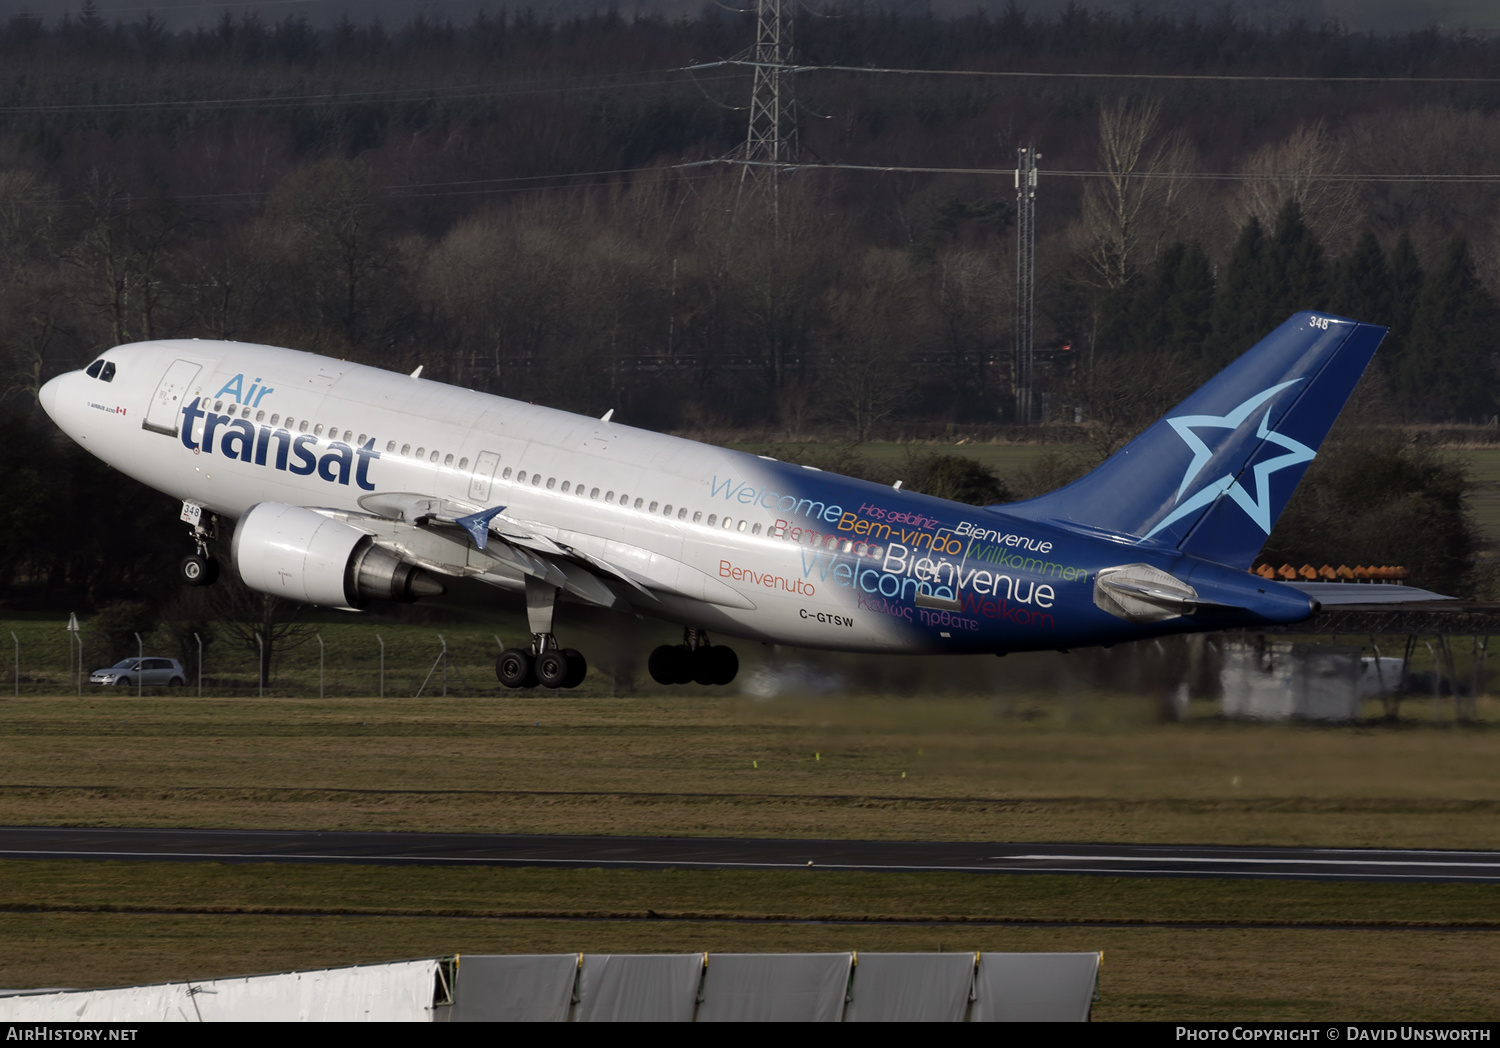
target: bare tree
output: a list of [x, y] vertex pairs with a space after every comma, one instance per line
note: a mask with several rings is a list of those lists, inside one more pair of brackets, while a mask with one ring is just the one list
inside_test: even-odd
[[1359, 224], [1358, 182], [1346, 177], [1349, 172], [1344, 150], [1320, 120], [1297, 128], [1286, 140], [1257, 149], [1241, 169], [1244, 176], [1230, 208], [1237, 226], [1253, 215], [1266, 228], [1272, 228], [1288, 201], [1297, 201], [1307, 224], [1315, 231], [1321, 241], [1331, 247], [1343, 247]]
[[309, 606], [290, 602], [250, 589], [232, 572], [226, 572], [213, 589], [210, 604], [219, 630], [234, 645], [257, 656], [258, 676], [261, 688], [269, 685], [274, 652], [294, 648], [310, 640], [316, 632], [316, 626], [303, 618]]
[[1156, 99], [1140, 102], [1120, 98], [1103, 106], [1099, 118], [1099, 165], [1102, 175], [1085, 186], [1082, 221], [1085, 239], [1085, 255], [1099, 285], [1108, 290], [1118, 290], [1153, 259], [1167, 233], [1183, 220], [1182, 205], [1190, 190], [1184, 174], [1195, 164], [1192, 150], [1180, 135], [1157, 136], [1161, 105]]
[[988, 251], [956, 248], [940, 251], [936, 258], [935, 330], [938, 344], [954, 369], [954, 393], [950, 408], [954, 417], [991, 415], [999, 390], [991, 388], [995, 375], [1008, 376], [1009, 371], [996, 365], [1008, 349], [1014, 321], [1014, 276], [1003, 257]]
[[110, 176], [95, 170], [83, 192], [84, 226], [67, 259], [85, 275], [86, 299], [90, 301], [90, 311], [103, 318], [108, 326], [107, 338], [114, 344], [156, 338], [160, 309], [177, 285], [170, 271], [188, 230], [184, 213], [171, 198], [148, 199], [119, 188]]
[[857, 443], [871, 439], [876, 429], [896, 412], [913, 387], [912, 355], [927, 327], [908, 256], [886, 249], [872, 249], [867, 252], [857, 273], [851, 275], [850, 286], [829, 292], [826, 396], [833, 415], [848, 424]]

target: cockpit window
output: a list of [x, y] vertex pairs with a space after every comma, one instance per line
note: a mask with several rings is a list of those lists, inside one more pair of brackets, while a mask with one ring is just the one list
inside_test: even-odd
[[104, 363], [103, 359], [97, 359], [87, 367], [86, 374], [92, 378], [98, 378]]
[[116, 373], [116, 366], [114, 362], [110, 361], [106, 361], [100, 375], [101, 380], [105, 382], [111, 382]]

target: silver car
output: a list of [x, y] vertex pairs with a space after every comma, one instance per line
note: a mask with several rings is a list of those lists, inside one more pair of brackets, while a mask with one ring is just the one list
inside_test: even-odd
[[156, 657], [127, 658], [110, 667], [93, 671], [89, 679], [91, 684], [122, 687], [137, 685], [179, 687], [185, 684], [185, 675], [181, 664], [175, 659]]

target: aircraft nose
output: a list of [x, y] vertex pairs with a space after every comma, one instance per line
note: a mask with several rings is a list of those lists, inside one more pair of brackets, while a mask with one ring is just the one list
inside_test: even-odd
[[58, 421], [56, 406], [60, 396], [60, 386], [65, 376], [57, 376], [42, 385], [38, 393], [39, 402], [44, 410], [54, 421]]

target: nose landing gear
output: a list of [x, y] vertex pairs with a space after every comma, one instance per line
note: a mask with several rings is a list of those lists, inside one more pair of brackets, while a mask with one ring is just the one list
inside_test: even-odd
[[192, 536], [196, 551], [183, 558], [179, 565], [179, 574], [182, 581], [189, 586], [207, 586], [213, 584], [220, 575], [219, 562], [208, 553], [208, 542], [216, 536], [217, 516], [207, 513], [207, 523], [203, 522], [205, 515], [201, 506], [184, 502], [181, 517], [192, 525]]

